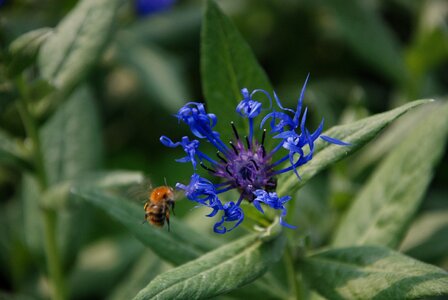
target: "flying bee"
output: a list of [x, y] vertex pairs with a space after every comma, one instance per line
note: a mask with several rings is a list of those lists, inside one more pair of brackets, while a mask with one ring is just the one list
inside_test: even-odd
[[150, 190], [148, 199], [144, 206], [145, 214], [145, 221], [147, 221], [152, 225], [159, 227], [164, 227], [165, 219], [168, 226], [168, 231], [170, 231], [170, 225], [169, 221], [170, 215], [170, 211], [174, 212], [175, 201], [174, 190], [169, 186], [160, 186]]

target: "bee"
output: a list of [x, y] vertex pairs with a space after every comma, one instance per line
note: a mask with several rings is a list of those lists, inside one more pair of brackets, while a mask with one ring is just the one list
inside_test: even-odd
[[165, 219], [168, 226], [168, 231], [170, 231], [170, 225], [169, 221], [170, 215], [170, 211], [174, 212], [175, 201], [174, 192], [173, 188], [165, 185], [154, 188], [149, 191], [149, 197], [147, 201], [144, 206], [145, 214], [145, 218], [144, 222], [147, 221], [152, 225], [159, 227], [163, 227], [165, 223]]

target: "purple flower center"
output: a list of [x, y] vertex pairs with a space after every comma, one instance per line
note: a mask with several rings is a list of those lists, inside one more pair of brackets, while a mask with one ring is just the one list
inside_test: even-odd
[[[251, 202], [255, 199], [254, 191], [258, 189], [273, 191], [276, 187], [276, 180], [273, 176], [271, 165], [271, 157], [267, 156], [265, 150], [264, 145], [256, 141], [250, 142], [247, 137], [244, 142], [240, 139], [237, 131], [233, 123], [231, 123], [236, 140], [230, 142], [231, 150], [224, 156], [220, 153], [217, 154], [220, 161], [215, 170], [213, 171], [214, 175], [222, 178], [226, 180], [232, 188], [236, 188], [240, 193], [242, 198]], [[264, 130], [263, 136], [266, 134]]]

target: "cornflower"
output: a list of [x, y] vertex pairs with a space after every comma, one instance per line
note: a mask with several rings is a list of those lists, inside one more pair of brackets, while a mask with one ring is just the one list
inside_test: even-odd
[[[173, 148], [181, 146], [187, 155], [175, 161], [184, 163], [191, 162], [194, 172], [188, 184], [177, 183], [176, 188], [185, 191], [186, 198], [202, 206], [208, 207], [212, 210], [208, 217], [212, 217], [222, 212], [221, 219], [215, 223], [213, 230], [217, 233], [223, 234], [236, 228], [244, 220], [244, 213], [240, 203], [245, 200], [254, 205], [256, 209], [263, 213], [262, 204], [276, 210], [281, 210], [280, 224], [289, 228], [296, 228], [285, 221], [287, 211], [285, 205], [292, 197], [288, 195], [280, 197], [276, 194], [277, 180], [277, 175], [293, 171], [300, 181], [297, 168], [309, 162], [313, 158], [315, 141], [319, 138], [327, 142], [339, 145], [349, 145], [345, 142], [321, 134], [324, 123], [323, 119], [315, 131], [311, 132], [306, 128], [307, 108], [302, 112], [303, 99], [308, 79], [307, 77], [300, 93], [296, 109], [284, 108], [275, 92], [272, 94], [279, 111], [274, 110], [271, 96], [266, 90], [256, 89], [251, 92], [246, 88], [241, 89], [242, 99], [236, 108], [237, 114], [248, 122], [249, 130], [248, 135], [242, 136], [232, 121], [230, 125], [233, 132], [233, 139], [226, 144], [222, 140], [219, 133], [213, 130], [218, 121], [215, 114], [207, 113], [204, 104], [196, 102], [189, 102], [180, 109], [175, 116], [179, 121], [188, 125], [192, 133], [197, 139], [191, 139], [187, 136], [176, 142], [165, 136], [159, 138], [163, 145]], [[268, 112], [258, 125], [262, 131], [260, 139], [256, 139], [254, 127], [262, 111], [262, 103], [252, 98], [257, 94], [265, 94], [269, 102]], [[217, 150], [216, 157], [212, 157], [199, 150], [200, 140], [205, 140], [212, 144]], [[223, 203], [219, 195], [230, 190], [238, 190], [239, 196], [237, 200]], [[214, 183], [196, 173], [198, 163], [203, 168], [211, 175], [220, 178], [220, 183]], [[265, 148], [267, 138], [273, 138], [276, 143], [270, 150]], [[269, 133], [264, 125], [268, 123]]]
[[135, 0], [135, 10], [137, 14], [143, 17], [158, 13], [168, 9], [174, 4], [175, 0]]

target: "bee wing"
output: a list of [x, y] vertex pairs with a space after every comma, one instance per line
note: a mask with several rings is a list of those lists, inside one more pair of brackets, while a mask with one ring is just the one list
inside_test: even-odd
[[174, 201], [178, 201], [183, 199], [184, 197], [185, 199], [185, 195], [184, 191], [176, 189], [174, 189]]
[[148, 201], [149, 194], [153, 187], [153, 186], [150, 179], [146, 177], [145, 176], [144, 180], [129, 187], [126, 193], [126, 196], [134, 201], [141, 203]]

